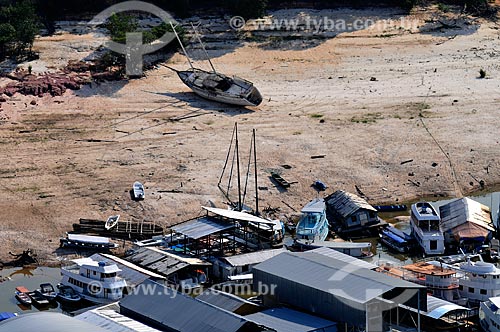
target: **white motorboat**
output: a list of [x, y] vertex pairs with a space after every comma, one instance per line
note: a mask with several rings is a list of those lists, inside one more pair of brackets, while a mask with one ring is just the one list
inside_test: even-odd
[[328, 221], [326, 217], [326, 206], [324, 200], [319, 198], [316, 198], [304, 206], [304, 207], [301, 211], [302, 214], [296, 228], [296, 235], [297, 239], [307, 241], [308, 243], [316, 241], [324, 241], [328, 235], [329, 228]]

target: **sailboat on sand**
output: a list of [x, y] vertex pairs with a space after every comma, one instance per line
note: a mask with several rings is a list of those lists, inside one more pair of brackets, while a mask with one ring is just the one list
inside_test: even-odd
[[188, 54], [172, 23], [170, 23], [173, 31], [188, 61], [191, 68], [187, 70], [181, 71], [165, 66], [166, 67], [176, 72], [183, 83], [187, 85], [196, 94], [204, 98], [228, 104], [244, 106], [258, 106], [262, 101], [262, 97], [260, 93], [253, 83], [242, 78], [235, 76], [230, 77], [216, 71], [198, 34], [193, 26], [194, 32], [206, 55], [212, 69], [212, 71], [207, 71], [194, 67]]

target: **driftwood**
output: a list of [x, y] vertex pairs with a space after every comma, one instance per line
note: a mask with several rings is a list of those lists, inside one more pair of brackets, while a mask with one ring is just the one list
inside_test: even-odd
[[28, 265], [38, 264], [37, 255], [30, 249], [26, 249], [28, 250], [24, 250], [21, 254], [15, 254], [11, 252], [8, 253], [16, 259], [11, 260], [13, 261], [7, 262], [1, 262], [1, 265], [5, 267], [8, 266], [16, 267], [20, 267]]

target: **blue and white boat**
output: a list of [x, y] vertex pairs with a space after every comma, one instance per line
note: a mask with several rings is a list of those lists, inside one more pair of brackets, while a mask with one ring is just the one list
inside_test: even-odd
[[402, 253], [407, 253], [411, 248], [412, 237], [408, 234], [407, 234], [393, 226], [389, 224], [387, 227], [381, 230], [379, 235], [380, 237], [380, 241], [389, 248], [397, 252]]
[[413, 235], [426, 255], [441, 255], [445, 253], [444, 235], [440, 225], [440, 217], [435, 208], [429, 202], [419, 202], [411, 206], [411, 212], [410, 223]]
[[304, 240], [308, 242], [320, 241], [324, 241], [328, 235], [329, 229], [328, 221], [326, 217], [326, 206], [324, 200], [321, 198], [317, 198], [305, 205], [305, 206], [301, 211], [302, 214], [296, 228], [296, 235], [297, 239]]
[[480, 303], [479, 314], [479, 318], [480, 324], [484, 331], [493, 332], [500, 332], [500, 297], [491, 297], [486, 301]]

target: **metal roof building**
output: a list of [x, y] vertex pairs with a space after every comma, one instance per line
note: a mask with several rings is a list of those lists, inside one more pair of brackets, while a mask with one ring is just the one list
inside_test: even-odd
[[310, 253], [314, 253], [319, 254], [336, 259], [343, 262], [347, 264], [355, 265], [360, 268], [363, 268], [371, 270], [375, 270], [378, 266], [361, 259], [358, 259], [346, 254], [340, 252], [334, 249], [326, 247], [322, 247], [305, 252], [304, 254]]
[[126, 316], [137, 320], [163, 331], [169, 331], [190, 332], [194, 331], [215, 332], [269, 331], [267, 329], [247, 320], [243, 317], [201, 301], [194, 299], [187, 295], [178, 292], [150, 280], [146, 280], [134, 293], [129, 295], [120, 301], [120, 313]]
[[202, 267], [211, 266], [211, 264], [200, 259], [191, 257], [186, 257], [152, 247], [143, 247], [134, 251], [134, 253], [126, 257], [127, 260], [143, 267], [149, 270], [154, 271], [165, 276], [168, 276], [190, 266], [195, 267]]
[[119, 313], [119, 307], [117, 303], [112, 304], [87, 311], [74, 317], [77, 319], [86, 322], [109, 331], [118, 332], [159, 332], [160, 330], [155, 329], [132, 319], [128, 317], [124, 316]]
[[257, 313], [245, 316], [248, 319], [273, 329], [277, 332], [337, 332], [337, 323], [298, 311], [287, 308], [273, 308]]
[[458, 242], [465, 240], [483, 242], [489, 237], [490, 233], [494, 231], [493, 223], [491, 217], [490, 209], [486, 206], [469, 198], [464, 198], [458, 199], [439, 207], [441, 221], [440, 225], [444, 232], [447, 233], [447, 240], [454, 240]]
[[338, 322], [344, 322], [352, 326], [368, 328], [382, 322], [382, 315], [385, 310], [396, 307], [399, 303], [422, 310], [426, 310], [426, 287], [396, 279], [344, 261], [316, 253], [307, 252], [305, 253], [283, 253], [255, 266], [253, 270], [253, 285], [255, 290], [261, 293], [266, 292], [265, 298], [287, 304]]
[[213, 289], [208, 289], [204, 292], [195, 298], [203, 302], [208, 303], [222, 309], [241, 315], [245, 315], [255, 313], [261, 311], [262, 307], [244, 299], [230, 293], [225, 292]]
[[35, 312], [24, 314], [0, 322], [0, 331], [5, 332], [22, 332], [26, 331], [47, 332], [86, 332], [90, 331], [95, 332], [109, 332], [109, 330], [91, 324], [60, 313], [50, 312]]

